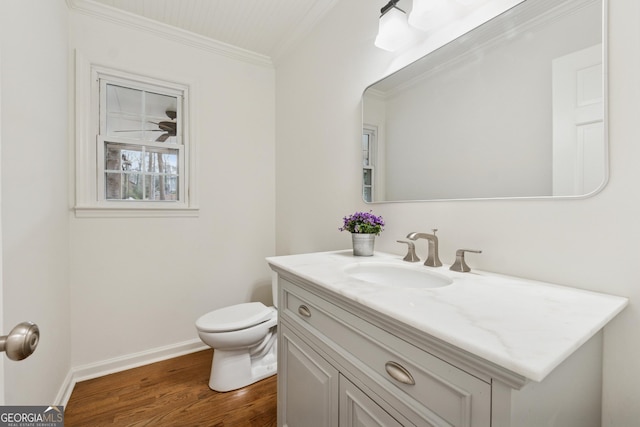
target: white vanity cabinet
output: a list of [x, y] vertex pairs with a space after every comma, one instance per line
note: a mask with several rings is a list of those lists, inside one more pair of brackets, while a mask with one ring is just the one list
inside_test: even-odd
[[485, 427], [491, 426], [491, 382], [489, 378], [479, 378], [415, 346], [387, 331], [374, 321], [352, 314], [348, 306], [319, 295], [299, 280], [284, 277], [279, 276], [279, 327], [278, 394], [279, 426], [295, 427], [364, 426], [446, 426]]
[[380, 427], [402, 427], [402, 424], [395, 419], [387, 412], [379, 406], [376, 402], [343, 376], [340, 374], [340, 398], [339, 409], [340, 407], [339, 425], [345, 427], [379, 426]]
[[278, 327], [279, 352], [278, 359], [279, 368], [278, 379], [278, 411], [279, 425], [286, 426], [306, 426], [313, 427], [338, 426], [338, 401], [339, 371], [299, 337], [287, 326], [287, 322], [281, 321]]
[[402, 425], [387, 413], [368, 396], [342, 375], [325, 359], [307, 344], [282, 322], [281, 330], [282, 367], [279, 379], [281, 383], [279, 393], [283, 398], [279, 400], [280, 425], [313, 427], [334, 426], [363, 426], [398, 427]]
[[345, 251], [268, 258], [278, 284], [278, 426], [285, 427], [385, 426], [486, 427], [600, 427], [601, 421], [602, 377], [602, 327], [627, 305], [625, 298], [485, 273], [453, 274], [444, 268], [436, 271], [451, 276], [453, 285], [433, 290], [411, 291], [354, 279], [344, 272], [354, 263], [373, 262], [405, 266], [399, 256], [379, 253], [367, 261], [355, 258]]

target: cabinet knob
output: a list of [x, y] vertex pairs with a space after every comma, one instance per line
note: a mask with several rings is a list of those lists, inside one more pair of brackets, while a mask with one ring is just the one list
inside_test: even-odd
[[388, 361], [385, 365], [386, 372], [394, 379], [399, 382], [405, 384], [411, 385], [415, 385], [415, 381], [414, 379], [408, 370], [398, 363], [393, 361]]
[[298, 313], [302, 316], [307, 318], [311, 317], [311, 313], [309, 309], [306, 305], [300, 305], [298, 309]]

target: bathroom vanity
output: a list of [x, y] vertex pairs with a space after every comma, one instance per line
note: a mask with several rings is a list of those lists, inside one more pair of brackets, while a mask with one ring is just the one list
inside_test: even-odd
[[483, 272], [459, 273], [450, 271], [447, 266], [435, 268], [404, 262], [400, 256], [378, 253], [371, 257], [353, 257], [350, 250], [267, 258], [278, 284], [278, 425], [291, 427], [348, 426], [585, 427], [601, 425], [602, 328], [628, 304], [625, 298]]

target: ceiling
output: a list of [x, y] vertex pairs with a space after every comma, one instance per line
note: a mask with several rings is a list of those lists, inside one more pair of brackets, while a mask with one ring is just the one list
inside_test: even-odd
[[301, 38], [336, 4], [338, 0], [71, 0], [75, 7], [81, 8], [96, 3], [155, 21], [274, 59], [281, 55]]

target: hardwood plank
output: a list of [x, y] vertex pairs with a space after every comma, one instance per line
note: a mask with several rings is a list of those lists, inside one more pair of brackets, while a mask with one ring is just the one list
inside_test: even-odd
[[82, 382], [76, 384], [65, 410], [65, 427], [129, 426], [133, 427], [152, 426], [194, 426], [221, 427], [238, 426], [267, 427], [276, 426], [276, 376], [270, 377], [243, 389], [224, 393], [212, 391], [208, 386], [212, 354], [211, 349]]

